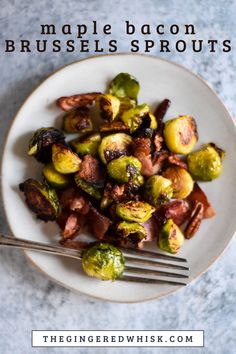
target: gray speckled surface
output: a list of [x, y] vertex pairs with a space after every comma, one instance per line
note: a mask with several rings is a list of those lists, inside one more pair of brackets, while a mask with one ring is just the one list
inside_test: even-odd
[[[176, 353], [212, 353], [235, 354], [236, 307], [235, 260], [236, 240], [234, 240], [219, 261], [213, 265], [209, 271], [191, 285], [175, 294], [161, 300], [138, 304], [122, 305], [102, 302], [69, 291], [53, 283], [33, 268], [27, 261], [22, 253], [16, 250], [0, 249], [0, 275], [1, 279], [0, 298], [0, 353], [56, 352], [67, 353], [72, 349], [31, 349], [30, 339], [31, 329], [205, 329], [205, 349], [199, 349], [110, 349], [110, 353], [157, 353], [161, 352]], [[214, 1], [209, 0], [171, 1], [151, 0], [130, 2], [122, 0], [116, 1], [82, 1], [70, 0], [66, 2], [26, 0], [20, 2], [16, 0], [0, 0], [0, 65], [1, 69], [0, 106], [0, 141], [2, 150], [6, 133], [13, 117], [22, 102], [35, 86], [43, 80], [49, 73], [65, 64], [89, 55], [77, 53], [19, 53], [8, 55], [3, 53], [4, 39], [32, 39], [39, 37], [40, 23], [52, 22], [56, 24], [70, 23], [74, 24], [96, 20], [103, 24], [110, 22], [113, 27], [113, 37], [120, 41], [119, 51], [128, 51], [128, 42], [121, 29], [123, 21], [129, 19], [136, 24], [147, 23], [154, 24], [195, 23], [197, 31], [197, 38], [207, 39], [214, 38], [232, 40], [233, 50], [229, 53], [210, 53], [206, 51], [202, 53], [166, 53], [162, 56], [182, 64], [199, 74], [216, 90], [232, 114], [236, 113], [236, 93], [235, 89], [236, 71], [236, 51], [234, 47], [236, 35], [235, 22], [236, 0]], [[0, 212], [0, 223], [1, 231], [8, 231], [2, 206]], [[105, 349], [82, 349], [81, 353], [104, 353]], [[98, 35], [102, 42], [106, 44], [106, 39]], [[155, 49], [151, 54], [160, 55]], [[89, 54], [94, 54], [92, 46]]]

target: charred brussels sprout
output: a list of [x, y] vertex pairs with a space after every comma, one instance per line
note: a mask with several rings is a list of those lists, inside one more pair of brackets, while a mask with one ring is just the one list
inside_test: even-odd
[[54, 167], [53, 163], [48, 163], [50, 164], [45, 165], [43, 169], [43, 175], [47, 181], [52, 187], [57, 188], [62, 188], [66, 186], [70, 183], [71, 180], [69, 176], [64, 174], [59, 173]]
[[136, 158], [132, 156], [122, 156], [109, 162], [107, 166], [108, 173], [110, 177], [117, 181], [121, 183], [125, 183], [131, 181], [140, 174], [142, 166], [139, 160]]
[[107, 136], [103, 138], [100, 145], [99, 146], [98, 151], [100, 158], [104, 164], [105, 164], [115, 158], [119, 157], [123, 155], [127, 155], [132, 139], [130, 136], [124, 133], [115, 133], [117, 134], [112, 134]]
[[138, 223], [136, 222], [131, 222], [123, 221], [118, 224], [116, 229], [119, 236], [123, 238], [129, 238], [134, 241], [137, 242], [138, 242], [145, 238], [146, 236], [146, 232], [144, 227]]
[[63, 144], [65, 142], [65, 138], [63, 134], [60, 130], [57, 129], [52, 127], [47, 127], [49, 128], [41, 128], [37, 130], [36, 131], [32, 137], [29, 142], [28, 155], [33, 156], [39, 161], [43, 163], [46, 163], [51, 161], [51, 148], [53, 143], [59, 143]]
[[192, 192], [194, 184], [193, 180], [190, 174], [184, 169], [177, 166], [172, 166], [168, 168], [167, 169], [163, 174], [164, 177], [172, 181], [173, 193], [173, 198], [180, 199], [184, 199]]
[[117, 116], [119, 112], [120, 105], [120, 101], [117, 97], [110, 94], [105, 94], [98, 96], [98, 97], [96, 101], [96, 105], [102, 118], [109, 121], [113, 121]]
[[130, 202], [126, 202], [117, 204], [116, 209], [116, 214], [123, 219], [127, 221], [144, 222], [146, 222], [152, 215], [152, 213], [156, 210], [151, 205], [145, 202], [137, 201], [128, 201]]
[[165, 142], [170, 151], [181, 154], [186, 154], [190, 153], [193, 149], [198, 139], [197, 127], [194, 119], [190, 116], [180, 116], [180, 117], [167, 121], [164, 128], [164, 134]]
[[145, 200], [154, 206], [158, 206], [167, 202], [172, 198], [173, 192], [172, 182], [168, 179], [158, 175], [154, 175], [154, 176], [149, 177], [145, 184], [144, 189], [144, 196]]
[[52, 161], [55, 168], [57, 172], [64, 174], [68, 174], [77, 172], [79, 170], [80, 166], [81, 160], [77, 154], [73, 152], [72, 151], [71, 149], [63, 145], [59, 144], [53, 144], [52, 149]]
[[120, 73], [111, 81], [110, 86], [110, 93], [118, 97], [119, 98], [128, 98], [133, 99], [137, 102], [137, 98], [140, 88], [140, 87], [139, 83], [135, 77], [127, 73]]
[[181, 231], [178, 226], [174, 223], [172, 219], [168, 219], [162, 228], [159, 234], [159, 241], [158, 239], [160, 249], [167, 252], [175, 254], [183, 244], [184, 242], [184, 237]]
[[135, 107], [136, 105], [136, 101], [133, 99], [127, 98], [128, 97], [124, 98], [120, 98], [120, 100], [119, 98], [120, 102], [119, 114], [120, 116], [123, 112]]
[[29, 179], [19, 185], [19, 187], [22, 192], [24, 192], [26, 203], [31, 210], [36, 214], [38, 218], [47, 221], [53, 221], [58, 217], [59, 213], [59, 203], [57, 195], [54, 189], [50, 188], [46, 183], [41, 183], [33, 179]]
[[121, 277], [123, 273], [124, 269], [124, 258], [122, 252], [117, 248], [112, 245], [107, 243], [98, 242], [91, 245], [83, 252], [82, 257], [82, 265], [84, 270], [86, 274], [92, 277], [95, 277], [102, 280], [110, 280], [114, 281], [116, 279]]
[[131, 133], [135, 132], [135, 130], [137, 130], [142, 123], [145, 116], [150, 111], [150, 107], [146, 104], [141, 104], [143, 105], [139, 105], [134, 108], [129, 109], [129, 110], [124, 112], [121, 116], [121, 120], [129, 127]]
[[96, 156], [98, 152], [98, 145], [99, 147], [101, 141], [101, 137], [100, 134], [96, 133], [93, 134], [84, 136], [83, 136], [73, 140], [70, 144], [74, 151], [81, 156], [83, 156], [87, 154], [89, 154], [93, 156]]
[[85, 107], [80, 107], [75, 110], [69, 111], [71, 112], [66, 113], [63, 119], [63, 130], [67, 133], [75, 133], [79, 132], [80, 133], [84, 133], [92, 131], [93, 127], [92, 121], [90, 116], [90, 112], [89, 108]]
[[97, 187], [97, 186], [91, 183], [85, 181], [80, 177], [78, 173], [76, 174], [75, 175], [75, 181], [78, 187], [79, 187], [85, 192], [94, 198], [98, 200], [100, 200], [102, 197], [102, 189]]
[[208, 144], [202, 149], [192, 153], [187, 157], [188, 167], [189, 171], [195, 180], [206, 181], [210, 181], [216, 178], [221, 174], [222, 168], [222, 158], [224, 154], [221, 149], [217, 148], [214, 144]]

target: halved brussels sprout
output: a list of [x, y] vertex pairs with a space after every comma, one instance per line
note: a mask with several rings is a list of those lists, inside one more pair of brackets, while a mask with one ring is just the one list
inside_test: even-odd
[[222, 168], [222, 160], [221, 156], [224, 156], [221, 149], [219, 149], [213, 144], [207, 144], [200, 150], [192, 153], [187, 157], [188, 169], [192, 176], [195, 180], [206, 181], [210, 181], [216, 178], [221, 174]]
[[112, 134], [107, 136], [103, 138], [100, 145], [98, 149], [98, 151], [100, 158], [104, 164], [105, 164], [115, 158], [128, 154], [128, 150], [132, 140], [131, 136], [128, 135], [124, 133], [115, 133], [117, 134]]
[[136, 158], [132, 156], [121, 156], [120, 158], [114, 159], [110, 162], [108, 163], [107, 168], [108, 173], [110, 177], [121, 183], [125, 183], [130, 181], [134, 179], [140, 174], [142, 166], [140, 161]]
[[123, 273], [124, 269], [124, 258], [122, 252], [117, 248], [110, 244], [101, 242], [97, 242], [90, 245], [87, 249], [83, 251], [82, 258], [82, 265], [84, 270], [89, 276], [97, 278], [103, 280], [114, 280], [121, 277]]
[[144, 199], [148, 202], [154, 206], [158, 206], [167, 202], [172, 198], [173, 192], [172, 181], [159, 175], [154, 175], [150, 177], [149, 177], [144, 186]]
[[144, 222], [146, 222], [152, 215], [152, 214], [155, 210], [156, 209], [149, 204], [145, 202], [139, 201], [128, 201], [130, 202], [126, 202], [117, 204], [116, 209], [116, 214], [123, 219], [127, 221]]
[[165, 142], [169, 150], [175, 153], [182, 154], [186, 154], [190, 153], [193, 149], [195, 145], [198, 140], [197, 126], [195, 120], [190, 116], [181, 116], [177, 118], [167, 121], [164, 128], [164, 134]]
[[85, 156], [83, 155], [89, 154], [93, 156], [96, 156], [98, 153], [98, 145], [99, 147], [101, 141], [101, 137], [100, 134], [96, 133], [88, 135], [79, 137], [70, 142], [70, 144], [76, 153], [80, 155], [81, 156]]
[[174, 254], [176, 253], [183, 244], [185, 239], [183, 234], [178, 226], [174, 223], [172, 219], [168, 219], [162, 228], [159, 234], [159, 238], [158, 241], [160, 249], [167, 252]]
[[137, 102], [137, 98], [140, 88], [140, 87], [139, 83], [135, 77], [127, 73], [119, 73], [111, 82], [109, 92], [114, 95], [120, 98], [128, 98], [133, 99]]
[[102, 189], [97, 187], [97, 186], [91, 183], [89, 183], [83, 180], [79, 175], [79, 173], [76, 173], [74, 178], [77, 185], [78, 186], [85, 192], [93, 197], [98, 200], [100, 200], [102, 197]]
[[20, 184], [19, 187], [22, 192], [24, 192], [26, 203], [31, 210], [38, 216], [36, 217], [45, 221], [50, 221], [54, 220], [58, 217], [59, 213], [59, 203], [57, 195], [54, 189], [50, 187], [45, 183], [38, 182], [37, 180], [31, 179], [27, 179], [25, 182]]
[[136, 101], [132, 99], [125, 97], [127, 98], [120, 98], [120, 105], [119, 114], [120, 116], [123, 112], [135, 107], [136, 105]]
[[53, 127], [48, 127], [46, 128], [41, 128], [35, 131], [35, 132], [29, 142], [29, 144], [28, 155], [33, 156], [39, 161], [45, 163], [50, 162], [51, 160], [51, 148], [53, 143], [59, 143], [63, 144], [65, 142], [65, 138], [63, 133], [59, 130]]
[[80, 107], [76, 109], [68, 112], [63, 118], [63, 130], [67, 133], [75, 133], [79, 132], [80, 133], [84, 133], [89, 132], [93, 130], [93, 126], [90, 114], [90, 111], [88, 107]]
[[98, 96], [98, 98], [96, 100], [96, 105], [99, 111], [100, 115], [104, 120], [113, 121], [117, 116], [119, 112], [120, 105], [120, 101], [117, 97], [110, 94], [105, 94]]
[[146, 104], [141, 104], [143, 105], [139, 105], [134, 108], [129, 109], [129, 110], [124, 112], [121, 116], [121, 120], [130, 128], [130, 132], [132, 133], [139, 128], [140, 125], [142, 124], [143, 118], [150, 110], [150, 107]]
[[167, 170], [163, 172], [163, 176], [168, 179], [172, 181], [173, 193], [173, 198], [180, 199], [185, 199], [192, 191], [193, 190], [194, 182], [190, 174], [183, 168], [176, 166], [172, 166], [168, 168], [167, 169]]
[[52, 161], [55, 168], [59, 173], [66, 174], [74, 173], [78, 171], [80, 167], [81, 160], [77, 154], [73, 152], [70, 148], [65, 146], [61, 144], [53, 144], [52, 147]]
[[59, 173], [55, 168], [53, 164], [54, 163], [48, 163], [50, 164], [45, 165], [43, 169], [43, 174], [45, 178], [50, 185], [55, 188], [62, 188], [68, 185], [70, 182], [71, 181], [70, 176], [63, 174]]
[[137, 222], [133, 222], [121, 221], [117, 226], [116, 230], [117, 230], [118, 235], [122, 237], [122, 238], [126, 238], [128, 237], [136, 242], [138, 242], [145, 238], [146, 236], [146, 231], [144, 227], [138, 223]]
[[148, 116], [150, 119], [150, 124], [149, 128], [155, 130], [156, 130], [158, 126], [156, 118], [153, 114], [149, 112], [148, 115]]

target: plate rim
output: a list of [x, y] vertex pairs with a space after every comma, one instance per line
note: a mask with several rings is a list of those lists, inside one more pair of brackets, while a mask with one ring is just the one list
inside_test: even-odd
[[[3, 140], [3, 147], [0, 160], [0, 173], [2, 176], [3, 162], [5, 160], [6, 148], [11, 130], [19, 114], [27, 102], [39, 87], [54, 75], [68, 67], [81, 62], [98, 58], [118, 56], [130, 56], [150, 58], [161, 61], [176, 66], [180, 69], [183, 70], [198, 80], [203, 84], [211, 91], [223, 108], [228, 118], [233, 124], [235, 132], [236, 134], [236, 123], [228, 109], [226, 107], [224, 103], [213, 88], [203, 78], [186, 67], [176, 62], [162, 57], [140, 53], [120, 52], [120, 53], [92, 55], [88, 57], [75, 60], [70, 63], [66, 64], [50, 73], [38, 84], [32, 90], [26, 97], [20, 105], [13, 117], [13, 118], [8, 128], [5, 136]], [[50, 275], [46, 272], [33, 260], [29, 254], [30, 251], [22, 250], [27, 259], [33, 267], [35, 269], [48, 277], [52, 281], [65, 288], [82, 295], [88, 296], [97, 300], [115, 303], [131, 304], [148, 302], [161, 299], [175, 293], [179, 290], [183, 289], [183, 287], [177, 287], [164, 294], [145, 299], [128, 301], [107, 299], [103, 297], [96, 296], [74, 288], [64, 283]], [[218, 252], [218, 253], [207, 267], [197, 275], [190, 280], [192, 281], [186, 285], [188, 286], [209, 270], [210, 267], [225, 253], [232, 241], [236, 230], [236, 224], [228, 242], [222, 250]], [[3, 212], [7, 225], [11, 232], [12, 236], [16, 237], [12, 230], [8, 216], [6, 205], [6, 201], [4, 197], [2, 178], [1, 183], [0, 193], [2, 197]]]

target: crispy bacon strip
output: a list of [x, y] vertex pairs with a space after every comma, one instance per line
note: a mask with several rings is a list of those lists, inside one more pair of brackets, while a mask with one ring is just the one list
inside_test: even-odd
[[95, 100], [101, 93], [97, 92], [91, 92], [93, 93], [76, 94], [78, 95], [66, 96], [60, 97], [56, 102], [58, 107], [67, 112], [68, 111], [72, 110], [79, 107], [84, 107], [92, 104]]
[[158, 208], [154, 215], [157, 221], [159, 226], [162, 226], [166, 219], [171, 218], [173, 219], [174, 223], [180, 226], [185, 222], [187, 221], [190, 215], [191, 211], [190, 207], [188, 202], [184, 200], [175, 200], [164, 204]]
[[62, 233], [63, 239], [74, 238], [79, 232], [83, 225], [84, 225], [85, 221], [84, 217], [75, 212], [67, 211], [69, 210], [63, 210], [57, 220], [57, 222], [60, 227], [62, 231]]
[[100, 161], [91, 155], [87, 154], [89, 155], [85, 155], [83, 160], [80, 166], [79, 176], [84, 180], [89, 183], [95, 184], [103, 186], [105, 181], [105, 171]]
[[90, 210], [88, 216], [88, 225], [90, 226], [91, 230], [92, 233], [99, 239], [103, 239], [109, 227], [112, 223], [110, 219], [103, 215], [98, 212], [99, 211], [92, 206], [91, 205]]

